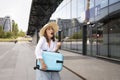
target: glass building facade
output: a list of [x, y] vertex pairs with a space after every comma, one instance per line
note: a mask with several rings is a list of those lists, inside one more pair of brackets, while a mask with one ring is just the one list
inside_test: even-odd
[[82, 53], [83, 47], [83, 41], [82, 43], [83, 38], [83, 34], [82, 34], [84, 23], [85, 18], [85, 14], [89, 12], [89, 13], [87, 16], [89, 19], [90, 24], [86, 24], [87, 26], [87, 55], [94, 56], [100, 56], [117, 59], [120, 59], [120, 0], [90, 0], [90, 2], [89, 11], [86, 11], [87, 5], [87, 1], [89, 0], [64, 0], [57, 9], [52, 16], [51, 19], [56, 19], [56, 20], [58, 23], [62, 32], [62, 38], [64, 41], [61, 48], [65, 50], [73, 51], [78, 53]]

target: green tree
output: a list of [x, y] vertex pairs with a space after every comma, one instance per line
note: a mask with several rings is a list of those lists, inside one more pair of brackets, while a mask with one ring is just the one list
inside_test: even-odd
[[12, 30], [14, 38], [17, 38], [18, 36], [19, 29], [18, 28], [18, 24], [14, 22], [13, 22], [12, 26]]
[[6, 36], [4, 37], [8, 38], [12, 38], [13, 37], [13, 33], [11, 32], [6, 32]]
[[4, 36], [4, 31], [2, 26], [0, 26], [0, 38], [3, 38]]
[[69, 38], [74, 39], [82, 39], [82, 30], [78, 31], [80, 32], [76, 32]]
[[25, 32], [24, 32], [21, 30], [18, 35], [19, 36], [24, 37], [25, 36]]
[[[0, 26], [0, 38], [17, 38], [18, 36], [19, 31], [18, 26], [17, 22], [16, 24], [15, 21], [13, 21], [12, 26], [12, 33], [11, 31], [7, 32], [4, 32], [3, 28], [4, 27]], [[20, 32], [21, 35], [24, 35], [22, 34], [24, 33]]]

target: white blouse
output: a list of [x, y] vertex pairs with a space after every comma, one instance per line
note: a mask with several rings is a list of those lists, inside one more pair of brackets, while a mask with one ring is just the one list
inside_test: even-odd
[[43, 50], [48, 51], [55, 51], [55, 50], [57, 46], [56, 44], [58, 43], [56, 41], [52, 41], [51, 39], [50, 45], [51, 46], [49, 46], [45, 37], [44, 36], [40, 38], [36, 47], [35, 52], [36, 59], [42, 59], [42, 51], [45, 51]]

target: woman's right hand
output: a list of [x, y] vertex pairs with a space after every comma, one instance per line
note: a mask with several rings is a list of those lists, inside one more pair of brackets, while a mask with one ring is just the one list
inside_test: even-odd
[[43, 59], [40, 59], [41, 67], [42, 65], [42, 70], [46, 70], [47, 69], [47, 65], [45, 63]]
[[44, 63], [42, 63], [42, 70], [46, 70], [47, 69], [47, 65]]

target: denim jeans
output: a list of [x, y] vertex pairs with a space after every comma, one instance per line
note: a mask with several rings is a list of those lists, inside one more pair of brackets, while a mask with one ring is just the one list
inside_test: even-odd
[[61, 80], [60, 77], [59, 72], [46, 72], [38, 70], [36, 70], [36, 80]]

